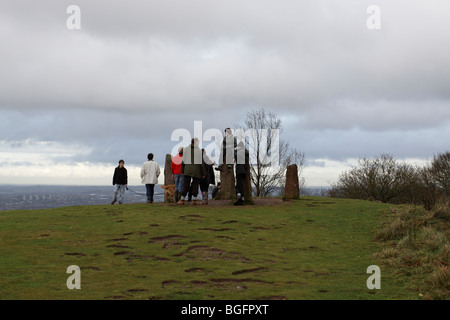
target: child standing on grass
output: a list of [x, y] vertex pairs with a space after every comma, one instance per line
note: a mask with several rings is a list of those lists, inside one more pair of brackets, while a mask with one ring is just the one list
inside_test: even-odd
[[119, 162], [119, 166], [115, 168], [115, 171], [113, 176], [114, 196], [113, 200], [110, 205], [114, 205], [117, 200], [119, 200], [119, 204], [123, 204], [123, 200], [126, 186], [127, 186], [128, 181], [127, 170], [124, 166], [124, 160], [120, 160]]
[[183, 149], [184, 148], [180, 147], [177, 155], [173, 157], [171, 165], [171, 169], [172, 177], [175, 183], [175, 202], [179, 201], [181, 197], [181, 194], [184, 182], [184, 177], [181, 173], [181, 164], [183, 153]]

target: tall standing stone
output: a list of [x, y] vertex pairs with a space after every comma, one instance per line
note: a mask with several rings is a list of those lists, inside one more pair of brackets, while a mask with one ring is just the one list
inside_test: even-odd
[[299, 199], [300, 194], [299, 185], [298, 172], [298, 168], [296, 164], [292, 164], [287, 167], [286, 176], [286, 181], [284, 195], [283, 200]]
[[[174, 180], [172, 177], [171, 169], [172, 157], [170, 154], [166, 154], [165, 164], [164, 169], [164, 185], [166, 186], [170, 185], [174, 185]], [[170, 195], [169, 190], [166, 190], [164, 196], [164, 201], [165, 203], [174, 202], [174, 200], [173, 195]]]
[[174, 184], [175, 183], [173, 178], [172, 177], [171, 169], [172, 157], [170, 154], [166, 154], [164, 172], [164, 184], [165, 186]]
[[235, 179], [234, 169], [234, 165], [231, 165], [231, 168], [228, 173], [228, 170], [227, 165], [224, 165], [224, 168], [220, 173], [221, 188], [217, 198], [219, 200], [229, 200], [234, 199], [236, 198]]

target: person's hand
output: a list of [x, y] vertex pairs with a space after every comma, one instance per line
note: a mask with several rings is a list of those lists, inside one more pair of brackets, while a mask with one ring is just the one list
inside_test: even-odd
[[174, 180], [174, 174], [172, 174], [172, 180]]
[[202, 179], [206, 178], [204, 177], [206, 176], [202, 176]]

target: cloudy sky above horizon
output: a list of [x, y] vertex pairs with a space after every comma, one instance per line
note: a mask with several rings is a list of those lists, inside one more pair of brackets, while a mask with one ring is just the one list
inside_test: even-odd
[[[279, 1], [249, 0], [132, 1], [42, 0], [38, 1], [0, 0], [0, 184], [110, 184], [113, 169], [122, 157], [130, 170], [130, 184], [139, 184], [139, 168], [149, 152], [153, 152], [162, 167], [165, 156], [177, 142], [170, 141], [173, 130], [183, 127], [193, 132], [194, 120], [203, 121], [203, 129], [214, 128], [222, 129], [242, 122], [247, 112], [261, 108], [274, 112], [283, 120], [284, 129], [282, 137], [306, 154], [308, 164], [304, 172], [307, 186], [325, 186], [362, 157], [372, 157], [385, 152], [412, 163], [423, 164], [435, 154], [450, 150], [450, 2], [405, 0], [391, 1], [333, 0], [283, 0]], [[67, 6], [77, 4], [81, 10], [81, 30], [69, 30], [66, 25]], [[369, 4], [381, 8], [381, 30], [368, 30], [367, 24]]]

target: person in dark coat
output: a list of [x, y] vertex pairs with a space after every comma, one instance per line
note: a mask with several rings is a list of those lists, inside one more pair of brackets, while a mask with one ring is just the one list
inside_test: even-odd
[[190, 187], [192, 187], [192, 195], [195, 200], [198, 194], [199, 183], [201, 179], [205, 177], [206, 173], [205, 166], [202, 155], [202, 151], [199, 147], [199, 142], [198, 138], [193, 138], [190, 145], [184, 149], [183, 154], [181, 165], [181, 172], [184, 176], [184, 180], [183, 187], [180, 200], [176, 203], [182, 205], [183, 205], [186, 197], [189, 191]]
[[114, 175], [113, 174], [114, 196], [113, 200], [110, 205], [114, 205], [117, 200], [119, 200], [119, 204], [122, 204], [126, 187], [128, 183], [127, 169], [124, 166], [124, 160], [120, 160], [119, 162], [119, 166], [115, 168]]
[[205, 149], [202, 149], [203, 160], [205, 164], [205, 169], [206, 173], [204, 177], [200, 180], [200, 189], [202, 193], [202, 205], [207, 205], [208, 203], [208, 197], [209, 185], [211, 184], [215, 184], [215, 178], [214, 171], [213, 167], [214, 161], [210, 159], [207, 155], [205, 151]]
[[225, 137], [224, 137], [222, 145], [221, 154], [219, 158], [219, 165], [215, 170], [219, 171], [223, 171], [227, 170], [229, 174], [231, 171], [231, 165], [232, 165], [234, 161], [233, 159], [234, 153], [237, 147], [237, 139], [234, 135], [233, 137], [232, 131], [230, 128], [226, 128], [225, 131]]
[[237, 206], [240, 205], [244, 205], [244, 182], [248, 173], [250, 169], [249, 160], [249, 151], [245, 147], [243, 142], [241, 141], [238, 145], [235, 152], [235, 156], [236, 166], [235, 165], [236, 173], [236, 187], [237, 201], [233, 204]]

